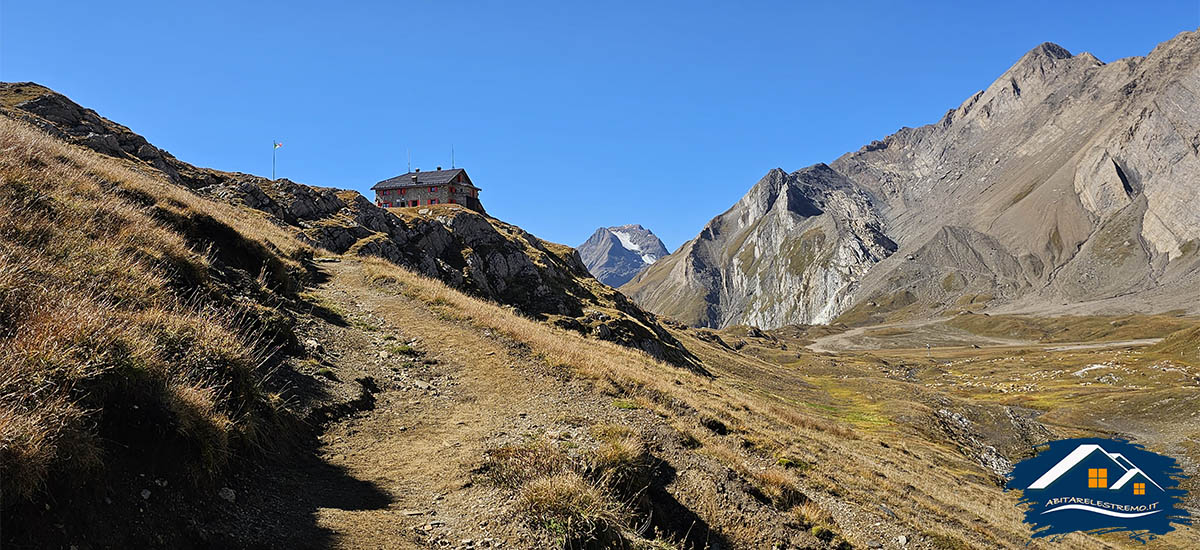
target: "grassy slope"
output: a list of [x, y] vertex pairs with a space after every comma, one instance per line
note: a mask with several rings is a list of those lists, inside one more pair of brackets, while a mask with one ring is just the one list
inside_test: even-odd
[[219, 473], [236, 453], [272, 444], [272, 432], [281, 423], [278, 398], [263, 387], [263, 370], [271, 365], [270, 350], [291, 344], [286, 318], [276, 306], [294, 292], [304, 276], [298, 259], [310, 253], [306, 247], [259, 216], [200, 198], [167, 182], [156, 172], [62, 143], [5, 116], [0, 116], [0, 353], [0, 475], [6, 514], [19, 512], [20, 503], [44, 489], [70, 487], [141, 460], [170, 460], [199, 482]]
[[[811, 394], [805, 398], [797, 382], [777, 382], [757, 373], [746, 378], [773, 388], [794, 388], [774, 393], [793, 394], [808, 407], [822, 407], [892, 445], [901, 444], [911, 447], [923, 443], [958, 444], [967, 457], [974, 443], [955, 434], [953, 425], [937, 421], [941, 410], [965, 415], [972, 436], [993, 446], [1012, 461], [1028, 454], [1028, 446], [1049, 437], [1124, 436], [1193, 464], [1200, 456], [1196, 443], [1200, 428], [1195, 415], [1200, 399], [1195, 356], [1187, 356], [1195, 336], [1195, 319], [1182, 319], [1192, 325], [1154, 346], [1120, 346], [1104, 349], [1059, 349], [1043, 346], [1031, 347], [900, 349], [830, 355], [820, 362], [781, 348], [798, 349], [797, 341], [784, 337], [727, 337], [728, 342], [742, 346], [742, 355], [754, 355], [804, 371], [803, 382], [826, 391], [834, 400], [824, 404]], [[954, 477], [950, 482], [971, 499], [983, 499], [991, 513], [1010, 509], [1005, 496], [988, 491], [985, 484], [975, 485], [980, 469], [946, 462], [941, 465]], [[1200, 535], [1194, 529], [1185, 528], [1151, 545], [1164, 548], [1191, 547]], [[1009, 412], [1034, 415], [1035, 423], [1011, 421]], [[949, 497], [938, 504], [950, 512], [963, 504]], [[1123, 536], [1109, 536], [1103, 542], [1119, 546], [1130, 543]], [[981, 541], [962, 536], [972, 530], [956, 528], [952, 534], [979, 546]], [[925, 492], [927, 479], [915, 481], [908, 481]], [[1194, 491], [1196, 483], [1192, 475], [1184, 486]], [[948, 473], [931, 469], [920, 478]]]
[[1200, 326], [1194, 326], [1178, 330], [1168, 335], [1159, 343], [1151, 347], [1148, 351], [1158, 352], [1166, 356], [1193, 363], [1200, 363]]
[[34, 83], [0, 83], [0, 108], [64, 140], [166, 175], [171, 181], [210, 198], [259, 210], [267, 220], [294, 233], [299, 240], [340, 253], [380, 256], [439, 277], [460, 289], [513, 306], [542, 320], [550, 316], [555, 323], [611, 341], [643, 349], [681, 366], [695, 366], [693, 360], [652, 317], [620, 294], [594, 280], [571, 248], [546, 242], [514, 226], [456, 205], [381, 210], [356, 191], [314, 188], [284, 180], [274, 181], [255, 176], [195, 167], [156, 148], [134, 132], [72, 102], [69, 98]]

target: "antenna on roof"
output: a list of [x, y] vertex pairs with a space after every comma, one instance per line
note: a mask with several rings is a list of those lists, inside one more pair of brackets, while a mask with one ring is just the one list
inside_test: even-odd
[[452, 146], [452, 161], [451, 166], [453, 170], [455, 167], [454, 148], [453, 144]]
[[411, 164], [411, 149], [406, 149], [407, 161], [407, 171], [410, 172], [412, 171]]

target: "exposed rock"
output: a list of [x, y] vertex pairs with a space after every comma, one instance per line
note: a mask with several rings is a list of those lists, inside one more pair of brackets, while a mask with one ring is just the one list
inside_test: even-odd
[[1194, 296], [1200, 285], [1196, 258], [1185, 253], [1189, 243], [1200, 237], [1197, 148], [1189, 144], [1200, 132], [1200, 111], [1193, 90], [1200, 88], [1200, 35], [1191, 31], [1163, 44], [1145, 58], [1124, 59], [1105, 65], [1089, 54], [1071, 55], [1060, 47], [1045, 43], [1027, 54], [993, 84], [933, 125], [902, 131], [885, 139], [887, 150], [846, 154], [832, 166], [885, 200], [888, 234], [919, 259], [906, 265], [884, 261], [863, 282], [855, 300], [910, 292], [920, 307], [942, 311], [981, 296], [993, 305], [1011, 303], [1011, 309], [1044, 309], [1047, 305], [1102, 300], [1117, 310], [1158, 310], [1176, 308], [1181, 296]]
[[175, 180], [179, 177], [171, 164], [175, 159], [170, 154], [151, 145], [141, 136], [134, 133], [127, 128], [99, 116], [95, 111], [81, 107], [65, 97], [35, 83], [25, 82], [21, 83], [0, 83], [5, 95], [12, 97], [30, 96], [31, 98], [15, 105], [15, 112], [27, 114], [23, 119], [55, 137], [85, 146], [114, 157], [136, 159], [149, 163]]
[[854, 322], [878, 321], [903, 308], [907, 315], [933, 314], [972, 305], [1041, 312], [1077, 304], [1081, 311], [1160, 311], [1200, 302], [1200, 104], [1200, 32], [1184, 32], [1142, 58], [1126, 58], [1106, 65], [1088, 53], [1074, 55], [1049, 42], [1032, 49], [986, 89], [973, 95], [934, 124], [901, 130], [831, 162], [789, 174], [774, 169], [729, 211], [713, 219], [695, 239], [642, 272], [622, 288], [647, 309], [696, 325], [715, 327], [744, 324], [773, 328], [792, 323], [826, 323], [846, 313]]

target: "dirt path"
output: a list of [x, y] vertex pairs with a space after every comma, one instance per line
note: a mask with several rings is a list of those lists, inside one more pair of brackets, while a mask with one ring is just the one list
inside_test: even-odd
[[[820, 337], [806, 347], [812, 351], [834, 353], [842, 351], [857, 351], [887, 348], [921, 348], [927, 344], [937, 347], [978, 345], [982, 347], [995, 347], [1029, 345], [1034, 343], [1029, 341], [982, 336], [949, 326], [944, 323], [948, 318], [937, 318], [881, 324], [854, 328], [844, 332]], [[874, 334], [890, 330], [904, 332], [896, 335]]]
[[485, 449], [509, 437], [518, 440], [577, 402], [594, 407], [576, 384], [544, 375], [545, 367], [518, 346], [435, 311], [413, 299], [388, 293], [366, 285], [359, 262], [344, 261], [322, 265], [330, 278], [315, 290], [320, 299], [345, 315], [344, 327], [317, 324], [306, 337], [318, 342], [335, 379], [332, 386], [364, 390], [366, 406], [327, 425], [315, 443], [315, 458], [299, 465], [287, 464], [238, 486], [238, 507], [257, 518], [232, 517], [230, 530], [251, 530], [230, 543], [295, 548], [339, 547], [346, 548], [513, 547], [512, 529], [504, 525], [491, 488], [472, 485], [472, 471], [481, 464]]
[[1117, 347], [1130, 347], [1151, 345], [1162, 341], [1164, 338], [1146, 338], [1144, 339], [1135, 339], [1119, 341], [1098, 342], [1084, 343], [1056, 344], [1052, 347], [1045, 347], [1046, 351], [1064, 351], [1094, 349], [1101, 349]]
[[[654, 465], [654, 480], [645, 493], [654, 506], [654, 528], [676, 537], [696, 535], [723, 549], [732, 546], [692, 510], [704, 510], [744, 537], [756, 539], [745, 547], [768, 547], [782, 541], [817, 542], [810, 533], [789, 527], [782, 512], [771, 507], [752, 486], [714, 458], [693, 451], [671, 426], [649, 409], [614, 406], [614, 398], [597, 390], [591, 381], [564, 376], [530, 354], [526, 347], [456, 318], [454, 312], [367, 285], [359, 262], [347, 259], [322, 265], [328, 279], [315, 289], [315, 300], [336, 313], [334, 322], [311, 322], [300, 338], [314, 340], [333, 380], [317, 384], [336, 403], [358, 403], [355, 409], [334, 414], [300, 460], [282, 461], [276, 468], [247, 475], [232, 486], [238, 495], [213, 533], [217, 547], [322, 548], [540, 548], [549, 545], [510, 517], [506, 493], [474, 478], [489, 449], [546, 438], [583, 442], [591, 438], [589, 429], [601, 423], [628, 426], [646, 440]], [[849, 522], [844, 528], [857, 534], [863, 529]]]
[[356, 478], [370, 480], [392, 496], [389, 506], [372, 510], [318, 509], [317, 524], [337, 534], [334, 541], [341, 547], [366, 548], [441, 538], [453, 535], [456, 543], [473, 537], [471, 531], [493, 515], [470, 488], [471, 471], [479, 466], [487, 438], [506, 429], [507, 421], [546, 408], [546, 397], [561, 394], [562, 387], [526, 373], [536, 372], [537, 366], [501, 341], [461, 326], [405, 299], [366, 288], [357, 262], [331, 263], [332, 279], [319, 290], [327, 299], [377, 316], [384, 325], [380, 331], [397, 334], [398, 341], [410, 343], [430, 364], [425, 369], [408, 367], [403, 357], [389, 356], [380, 360], [385, 369], [392, 370], [391, 388], [379, 393], [374, 412], [334, 425], [322, 437], [322, 458]]

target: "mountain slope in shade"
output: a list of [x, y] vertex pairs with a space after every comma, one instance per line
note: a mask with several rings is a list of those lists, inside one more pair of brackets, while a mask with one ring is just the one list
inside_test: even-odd
[[597, 229], [589, 239], [577, 248], [585, 264], [592, 275], [602, 282], [614, 287], [624, 284], [647, 266], [668, 255], [665, 245], [649, 230], [639, 225], [631, 224]]
[[[729, 211], [713, 219], [696, 238], [633, 279], [621, 289], [645, 307], [692, 324], [721, 327], [744, 322], [770, 328], [793, 323], [825, 323], [842, 316], [857, 322], [927, 315], [981, 306], [1005, 310], [1076, 312], [1157, 311], [1193, 306], [1200, 290], [1200, 33], [1186, 31], [1145, 56], [1104, 63], [1087, 53], [1075, 55], [1051, 43], [1036, 46], [986, 89], [975, 94], [934, 124], [902, 130], [836, 160], [789, 174], [774, 169]], [[762, 188], [780, 184], [793, 193], [780, 209]], [[785, 180], [810, 181], [815, 175], [832, 185], [786, 184]]]

